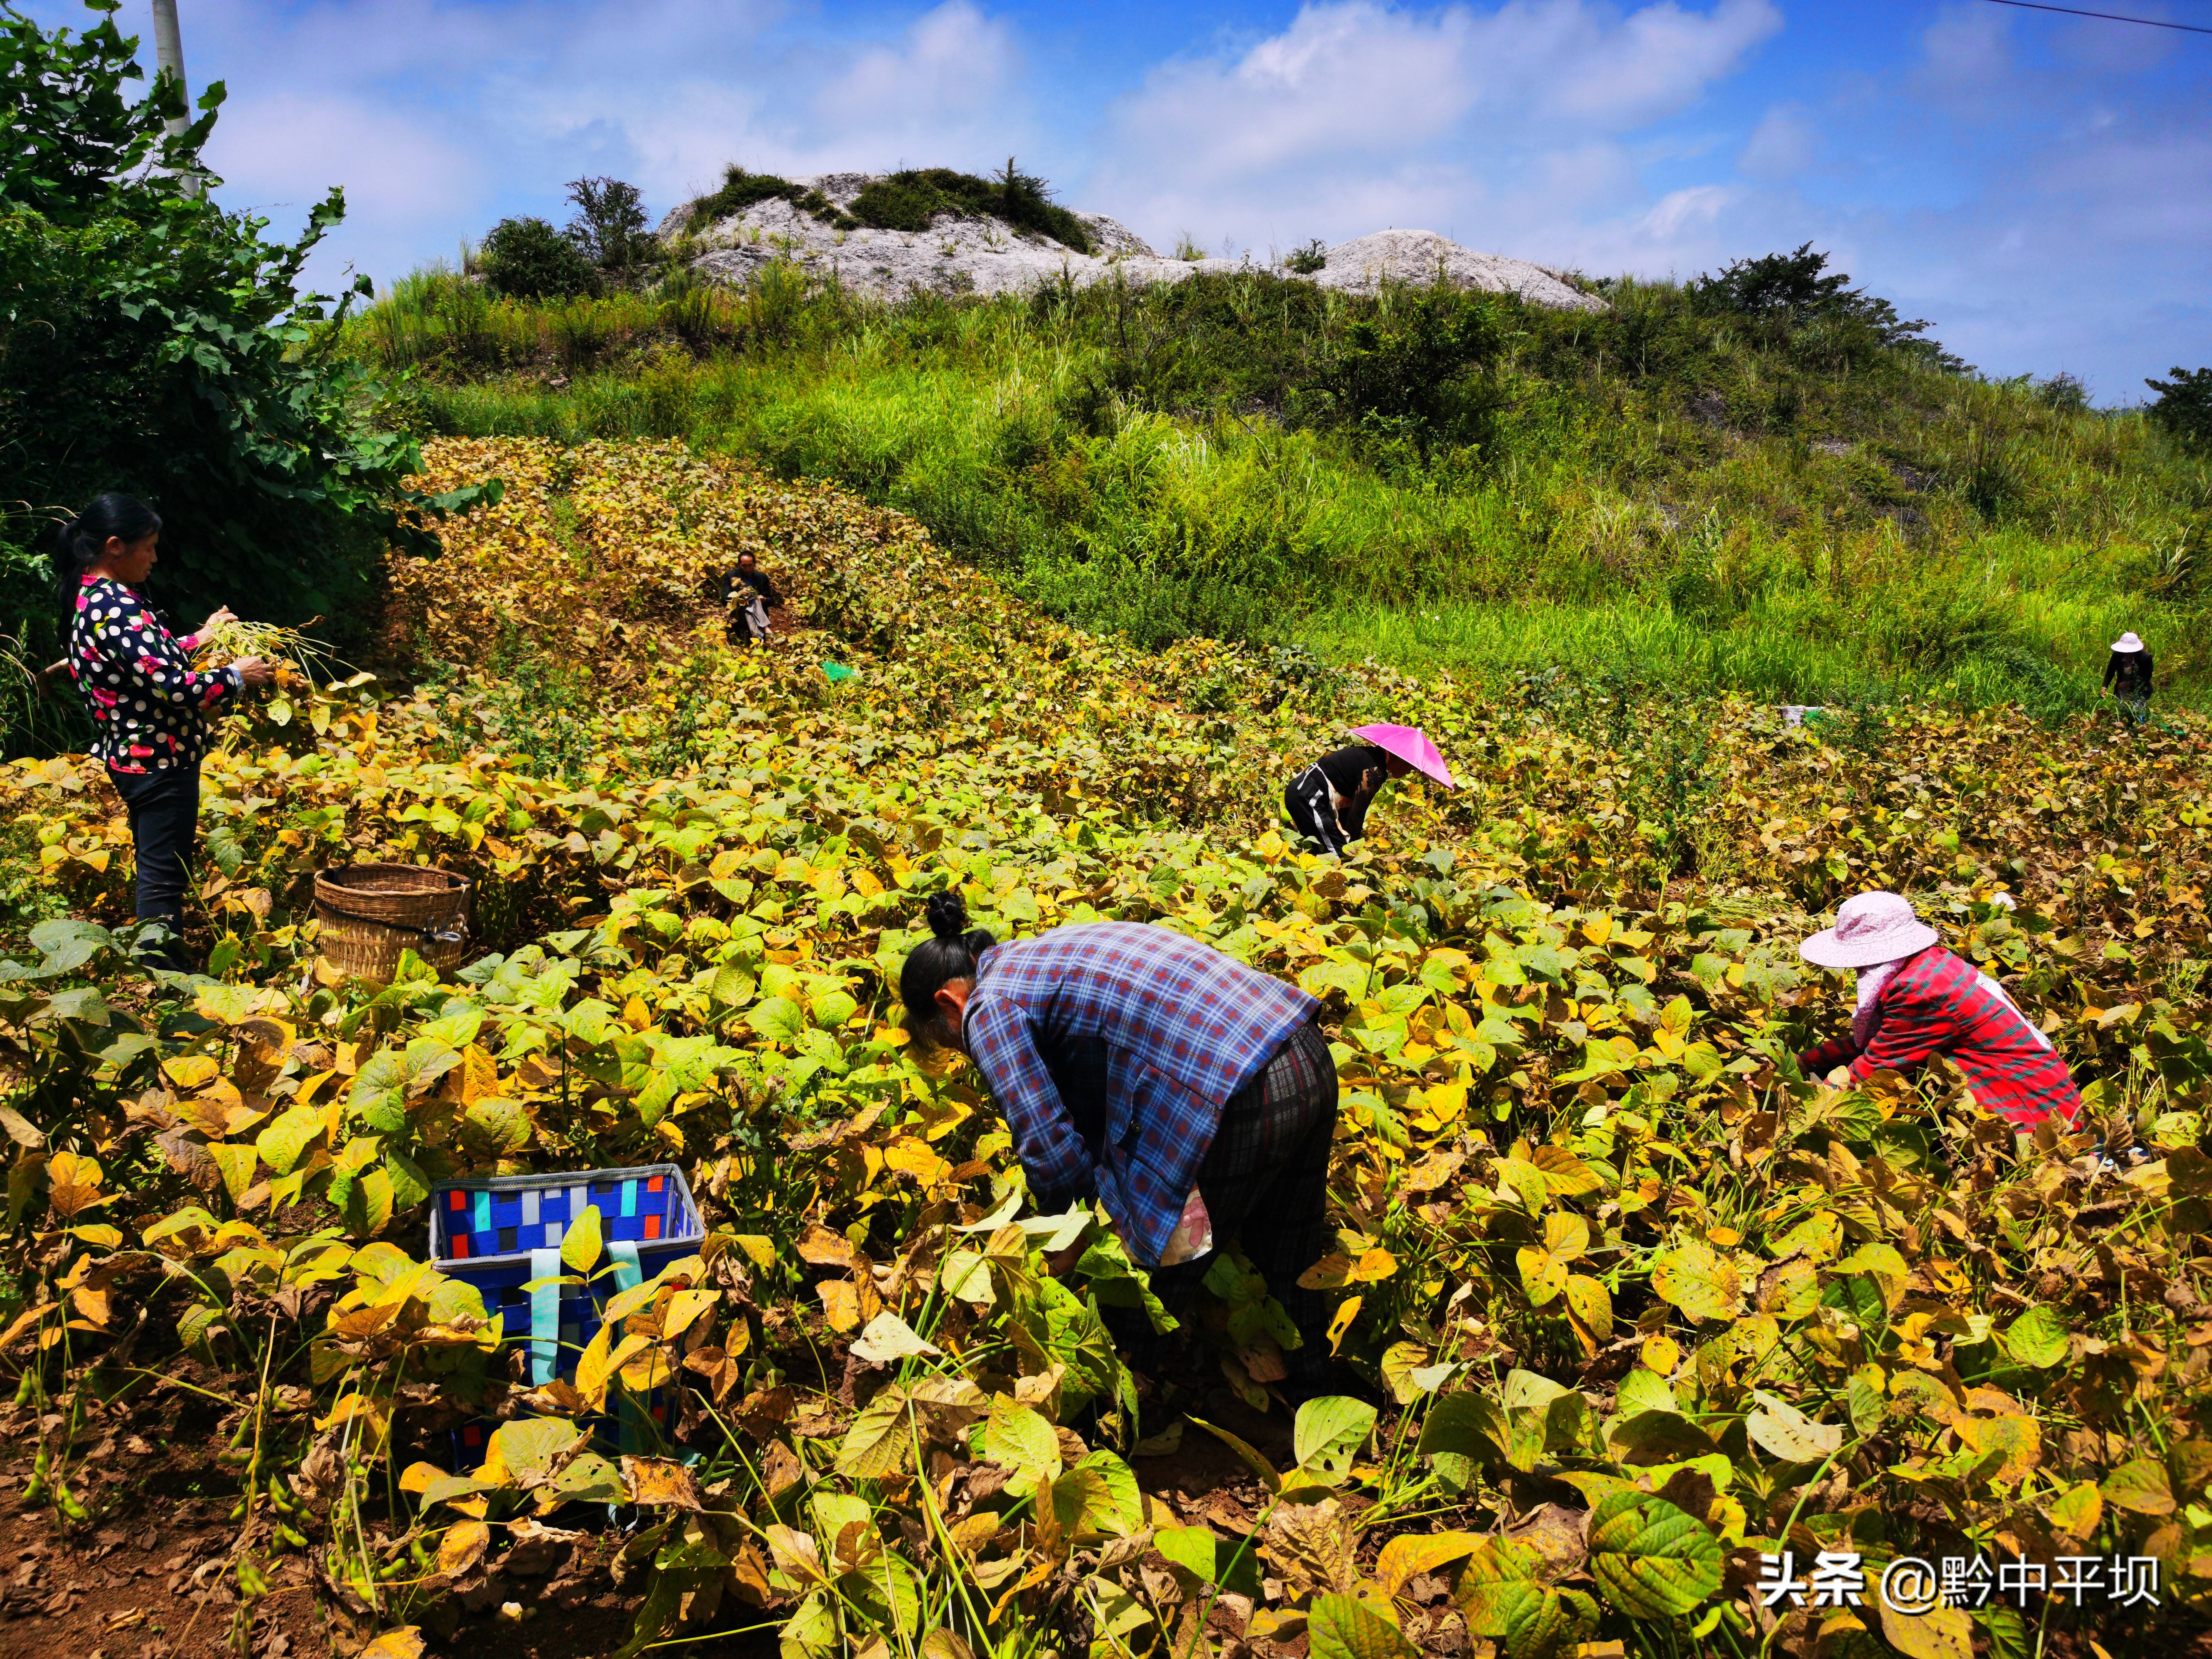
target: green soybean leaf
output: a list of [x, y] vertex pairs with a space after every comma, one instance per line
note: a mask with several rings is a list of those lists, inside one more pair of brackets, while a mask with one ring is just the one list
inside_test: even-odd
[[2067, 1328], [2062, 1317], [2050, 1307], [2038, 1306], [2021, 1315], [2003, 1334], [2002, 1343], [2008, 1352], [2020, 1363], [2040, 1369], [2050, 1369], [2064, 1360], [2069, 1351]]
[[1308, 1632], [1310, 1659], [1417, 1659], [1418, 1651], [1401, 1633], [1368, 1603], [1352, 1596], [1340, 1595], [1316, 1595], [1310, 1609]]
[[1347, 1396], [1322, 1396], [1306, 1401], [1297, 1412], [1293, 1434], [1294, 1458], [1300, 1473], [1330, 1484], [1338, 1484], [1349, 1474], [1352, 1460], [1373, 1429], [1376, 1414], [1375, 1407]]
[[1723, 1577], [1723, 1551], [1718, 1539], [1701, 1522], [1665, 1499], [1625, 1491], [1602, 1498], [1592, 1511], [1589, 1529], [1589, 1569], [1612, 1605], [1638, 1618], [1661, 1619], [1686, 1613], [1720, 1590]]

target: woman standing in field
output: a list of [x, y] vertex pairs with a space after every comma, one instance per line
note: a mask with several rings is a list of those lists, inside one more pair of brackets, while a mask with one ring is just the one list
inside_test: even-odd
[[208, 717], [249, 689], [270, 684], [273, 672], [258, 659], [247, 658], [211, 672], [194, 669], [189, 657], [204, 635], [233, 617], [227, 606], [210, 616], [198, 634], [178, 641], [160, 622], [139, 590], [156, 560], [161, 519], [132, 496], [112, 492], [98, 497], [58, 534], [54, 557], [63, 602], [71, 613], [67, 662], [94, 726], [91, 753], [103, 763], [129, 816], [137, 871], [137, 917], [166, 923], [171, 938], [152, 954], [161, 964], [183, 971], [183, 900], [194, 855], [200, 783], [199, 767], [208, 743]]
[[1919, 921], [1907, 899], [1887, 891], [1857, 894], [1839, 908], [1836, 925], [1804, 940], [1800, 952], [1807, 960], [1826, 968], [1857, 970], [1856, 1006], [1850, 1032], [1802, 1053], [1798, 1064], [1808, 1077], [1823, 1076], [1848, 1063], [1850, 1079], [1860, 1081], [1876, 1070], [1908, 1071], [1938, 1053], [1950, 1059], [1966, 1073], [1977, 1104], [2028, 1133], [2053, 1119], [2070, 1127], [2082, 1104], [2066, 1065], [2047, 1037], [2027, 1019], [1998, 982], [1938, 944], [1936, 931]]
[[2153, 656], [2137, 635], [2127, 630], [2113, 643], [2102, 680], [2101, 691], [2116, 697], [2138, 726], [2144, 722], [2153, 687]]
[[1334, 1060], [1315, 1020], [1318, 1004], [1304, 992], [1168, 928], [1117, 921], [1061, 927], [1033, 939], [1000, 945], [987, 931], [972, 931], [958, 896], [940, 892], [927, 906], [933, 938], [908, 956], [899, 984], [915, 1037], [969, 1054], [1004, 1113], [1036, 1203], [1048, 1211], [1093, 1198], [1102, 1201], [1131, 1255], [1143, 1266], [1167, 1269], [1154, 1280], [1164, 1299], [1187, 1296], [1207, 1265], [1200, 1257], [1240, 1231], [1244, 1249], [1299, 1329], [1304, 1345], [1287, 1357], [1292, 1389], [1316, 1387], [1329, 1372], [1325, 1300], [1297, 1282], [1330, 1248], [1325, 1187], [1338, 1103]]

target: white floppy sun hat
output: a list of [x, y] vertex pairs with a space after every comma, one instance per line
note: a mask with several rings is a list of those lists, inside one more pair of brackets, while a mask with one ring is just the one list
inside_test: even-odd
[[2137, 635], [2130, 630], [2124, 633], [2119, 639], [2114, 641], [2110, 648], [2116, 652], [2130, 653], [2140, 652], [2145, 648], [2143, 643]]
[[1888, 891], [1875, 890], [1856, 895], [1839, 908], [1835, 926], [1808, 937], [1800, 946], [1801, 956], [1819, 966], [1835, 969], [1869, 968], [1914, 954], [1938, 942], [1936, 931], [1918, 920], [1909, 901]]

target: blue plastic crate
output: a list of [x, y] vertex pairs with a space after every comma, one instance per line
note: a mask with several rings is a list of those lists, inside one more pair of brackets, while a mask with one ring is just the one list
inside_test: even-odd
[[[612, 1294], [655, 1276], [667, 1263], [699, 1251], [704, 1230], [684, 1176], [673, 1164], [608, 1170], [503, 1176], [441, 1183], [432, 1189], [428, 1244], [431, 1258], [447, 1275], [477, 1287], [489, 1315], [506, 1314], [507, 1340], [528, 1344], [532, 1382], [573, 1376], [581, 1352], [600, 1328], [600, 1309]], [[560, 1243], [570, 1223], [592, 1205], [600, 1210], [605, 1255], [616, 1270], [586, 1286], [561, 1286], [532, 1293], [523, 1286], [567, 1272], [557, 1259]], [[473, 1422], [453, 1432], [457, 1469], [481, 1462], [490, 1425]], [[665, 1432], [673, 1427], [673, 1387], [658, 1389], [644, 1407]]]

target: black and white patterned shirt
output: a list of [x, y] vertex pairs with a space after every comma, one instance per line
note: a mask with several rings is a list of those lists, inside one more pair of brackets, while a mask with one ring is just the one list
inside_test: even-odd
[[180, 641], [171, 635], [136, 590], [112, 578], [88, 575], [82, 582], [70, 635], [68, 657], [70, 672], [85, 699], [95, 730], [91, 753], [114, 771], [138, 774], [198, 763], [208, 745], [207, 715], [240, 693], [243, 683], [234, 666], [207, 672], [193, 668], [188, 654], [198, 644], [197, 635]]

